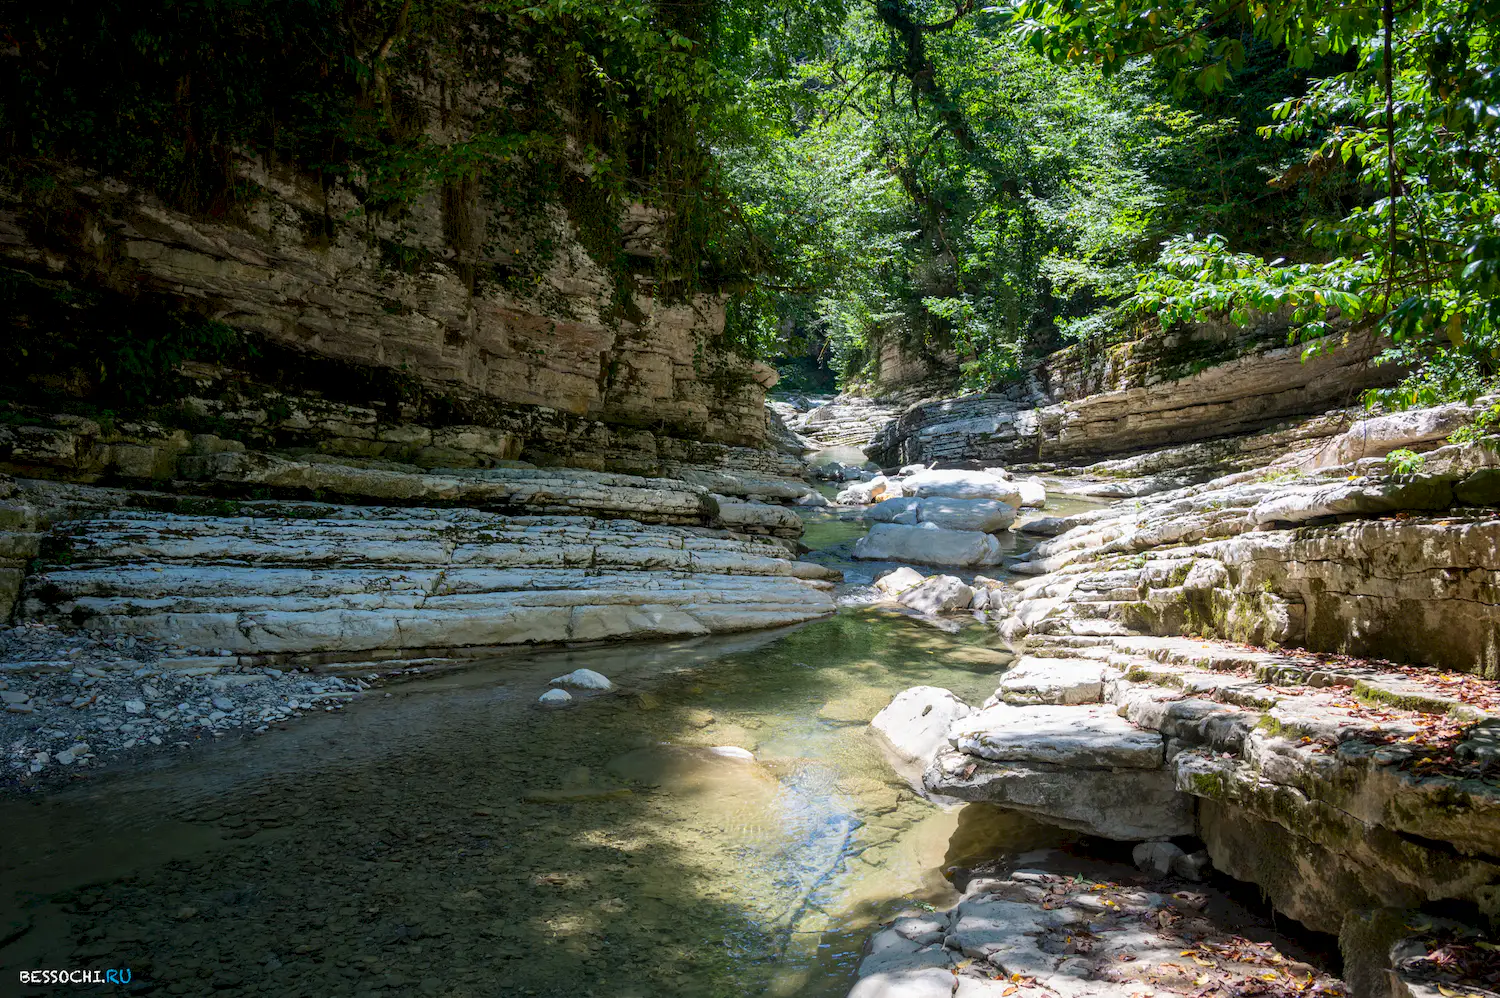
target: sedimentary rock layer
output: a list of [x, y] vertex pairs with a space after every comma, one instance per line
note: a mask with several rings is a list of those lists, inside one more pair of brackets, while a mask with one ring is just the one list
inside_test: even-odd
[[1076, 463], [1261, 430], [1292, 416], [1318, 414], [1345, 404], [1363, 388], [1387, 382], [1394, 372], [1367, 363], [1376, 351], [1376, 344], [1362, 342], [1303, 361], [1302, 348], [1277, 345], [1285, 340], [1273, 338], [1231, 344], [1178, 371], [1163, 362], [1130, 366], [1108, 373], [1101, 384], [1085, 379], [1075, 386], [1064, 379], [1039, 403], [1034, 392], [970, 396], [916, 405], [887, 425], [868, 449], [874, 459], [889, 467], [910, 462], [963, 461]]
[[175, 644], [242, 656], [328, 652], [355, 655], [433, 648], [695, 635], [799, 622], [832, 611], [827, 569], [790, 561], [780, 543], [709, 531], [575, 517], [505, 517], [478, 511], [304, 506], [290, 510], [249, 502], [236, 517], [119, 512], [68, 522], [53, 533], [54, 550], [67, 551], [67, 564], [53, 563], [27, 580], [22, 611], [30, 619], [71, 619], [86, 628], [111, 634], [162, 635]]

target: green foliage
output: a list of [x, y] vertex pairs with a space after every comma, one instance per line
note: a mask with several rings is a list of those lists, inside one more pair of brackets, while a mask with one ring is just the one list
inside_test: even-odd
[[1301, 261], [1232, 251], [1226, 237], [1182, 237], [1168, 242], [1157, 270], [1144, 278], [1134, 304], [1171, 322], [1225, 313], [1243, 325], [1256, 310], [1289, 309], [1296, 339], [1318, 340], [1334, 327], [1375, 330], [1393, 345], [1381, 359], [1414, 365], [1418, 372], [1393, 391], [1371, 393], [1366, 401], [1406, 405], [1473, 396], [1493, 384], [1500, 367], [1500, 199], [1495, 183], [1500, 174], [1500, 31], [1500, 0], [1422, 0], [1414, 4], [1357, 6], [1314, 0], [1242, 3], [1237, 0], [1192, 0], [1176, 3], [1039, 0], [1015, 8], [1017, 23], [1035, 47], [1056, 60], [1093, 62], [1107, 72], [1120, 72], [1135, 55], [1147, 55], [1173, 74], [1179, 88], [1191, 80], [1204, 90], [1215, 90], [1245, 65], [1245, 48], [1225, 29], [1240, 24], [1258, 39], [1286, 50], [1293, 65], [1312, 67], [1319, 56], [1340, 57], [1345, 67], [1314, 80], [1305, 94], [1287, 94], [1272, 106], [1273, 121], [1260, 130], [1266, 139], [1308, 146], [1308, 156], [1278, 179], [1286, 185], [1331, 169], [1348, 169], [1368, 193], [1348, 210], [1307, 218], [1305, 231], [1314, 252]]
[[782, 73], [763, 72], [749, 90], [747, 106], [760, 117], [754, 140], [721, 151], [734, 192], [781, 268], [759, 318], [766, 336], [824, 344], [833, 367], [847, 380], [866, 372], [878, 344], [897, 341], [908, 353], [957, 356], [965, 384], [982, 389], [1017, 376], [1040, 355], [1068, 340], [1112, 341], [1134, 332], [1131, 316], [1113, 307], [1130, 296], [1160, 242], [1189, 226], [1213, 226], [1261, 247], [1300, 241], [1297, 227], [1285, 224], [1310, 202], [1340, 202], [1344, 188], [1336, 170], [1309, 187], [1266, 188], [1266, 176], [1283, 172], [1285, 154], [1255, 136], [1271, 119], [1266, 104], [1301, 87], [1299, 72], [1274, 65], [1267, 44], [1248, 40], [1247, 57], [1259, 72], [1213, 95], [1174, 94], [1154, 67], [1140, 63], [1108, 76], [1095, 67], [1055, 64], [1026, 46], [1004, 12], [919, 0], [869, 0]]
[[172, 394], [178, 383], [178, 366], [189, 360], [220, 362], [242, 358], [248, 348], [231, 328], [165, 303], [147, 299], [123, 307], [119, 295], [80, 291], [65, 282], [41, 281], [13, 269], [0, 271], [0, 313], [8, 316], [9, 330], [0, 340], [0, 363], [7, 372], [7, 382], [38, 391], [138, 404]]
[[1500, 434], [1500, 403], [1488, 407], [1477, 414], [1472, 422], [1454, 431], [1448, 438], [1450, 442], [1455, 444], [1475, 442], [1494, 438]]
[[1411, 475], [1419, 473], [1425, 466], [1426, 458], [1408, 449], [1398, 449], [1388, 453], [1384, 459], [1387, 468], [1393, 475]]
[[[723, 191], [712, 147], [743, 126], [732, 111], [745, 87], [746, 58], [777, 59], [783, 42], [805, 37], [829, 14], [842, 16], [839, 0], [256, 0], [60, 0], [54, 4], [11, 5], [6, 26], [12, 55], [0, 61], [0, 138], [11, 180], [48, 179], [61, 161], [128, 179], [188, 211], [231, 216], [257, 195], [246, 164], [293, 166], [330, 191], [337, 187], [355, 197], [354, 213], [325, 206], [321, 220], [311, 219], [309, 238], [327, 240], [339, 226], [364, 218], [393, 269], [415, 271], [444, 258], [472, 279], [493, 278], [525, 288], [535, 283], [551, 257], [548, 208], [565, 209], [593, 257], [616, 278], [617, 304], [626, 313], [640, 261], [623, 253], [622, 218], [632, 202], [661, 210], [656, 292], [673, 299], [742, 275], [749, 255], [744, 231]], [[414, 203], [437, 192], [443, 196], [446, 250], [413, 244], [406, 221]], [[496, 220], [482, 246], [469, 218], [478, 199]], [[784, 39], [765, 28], [779, 22]]]

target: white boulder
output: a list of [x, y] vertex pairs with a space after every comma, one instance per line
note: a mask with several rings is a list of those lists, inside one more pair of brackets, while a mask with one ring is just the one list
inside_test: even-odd
[[974, 711], [949, 690], [927, 686], [919, 686], [902, 691], [871, 721], [871, 727], [880, 734], [900, 759], [926, 765], [940, 748], [946, 745], [949, 727]]
[[897, 598], [898, 603], [925, 614], [931, 614], [969, 608], [975, 591], [955, 576], [941, 575], [928, 578], [921, 583], [901, 593]]
[[919, 584], [925, 580], [925, 576], [911, 568], [903, 566], [879, 577], [874, 583], [874, 588], [887, 595], [894, 596]]
[[582, 689], [603, 690], [609, 690], [614, 688], [612, 682], [600, 673], [586, 668], [581, 668], [565, 675], [553, 678], [550, 683], [555, 686], [564, 686]]
[[878, 523], [856, 543], [853, 554], [856, 559], [895, 561], [960, 567], [999, 564], [1003, 557], [1000, 543], [992, 534], [976, 531], [944, 530], [933, 524], [910, 525]]
[[855, 482], [839, 492], [835, 498], [835, 502], [841, 505], [867, 505], [886, 497], [892, 485], [884, 475], [878, 475], [868, 481]]
[[1020, 506], [1039, 508], [1045, 505], [1047, 494], [1044, 484], [1038, 479], [1034, 478], [1016, 480], [1010, 483], [1020, 492], [1021, 498]]
[[1021, 494], [1014, 484], [988, 472], [953, 470], [931, 470], [914, 474], [902, 480], [901, 485], [905, 495], [921, 498], [938, 497], [954, 499], [994, 499], [1015, 507], [1021, 505]]
[[566, 690], [560, 689], [551, 689], [544, 693], [538, 698], [538, 702], [551, 705], [556, 704], [565, 704], [570, 702], [574, 699]]

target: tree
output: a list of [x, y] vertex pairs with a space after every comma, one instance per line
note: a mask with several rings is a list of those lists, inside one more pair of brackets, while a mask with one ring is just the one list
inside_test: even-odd
[[1493, 0], [1422, 0], [1397, 7], [1394, 0], [1357, 4], [1302, 0], [1184, 2], [1036, 0], [1011, 9], [1012, 22], [1038, 51], [1057, 61], [1092, 63], [1107, 73], [1120, 72], [1136, 58], [1149, 57], [1174, 75], [1177, 87], [1220, 88], [1245, 64], [1245, 46], [1230, 28], [1241, 27], [1265, 42], [1285, 49], [1294, 65], [1309, 66], [1321, 55], [1345, 58], [1350, 68], [1318, 78], [1306, 93], [1277, 101], [1265, 138], [1309, 143], [1308, 156], [1278, 179], [1285, 185], [1343, 163], [1368, 190], [1362, 202], [1337, 218], [1309, 220], [1308, 236], [1323, 258], [1293, 261], [1237, 252], [1223, 236], [1181, 236], [1166, 242], [1159, 267], [1146, 275], [1132, 304], [1171, 322], [1225, 313], [1244, 323], [1252, 310], [1289, 310], [1297, 337], [1319, 349], [1335, 327], [1376, 330], [1391, 340], [1385, 359], [1406, 361], [1419, 371], [1394, 391], [1369, 397], [1407, 405], [1475, 395], [1493, 385], [1500, 366], [1500, 43], [1500, 4]]

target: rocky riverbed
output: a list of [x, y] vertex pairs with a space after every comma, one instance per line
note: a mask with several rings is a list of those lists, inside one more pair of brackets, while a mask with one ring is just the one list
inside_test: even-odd
[[0, 788], [31, 788], [128, 759], [183, 750], [205, 741], [264, 734], [273, 726], [312, 711], [337, 711], [380, 681], [377, 672], [361, 677], [341, 677], [268, 667], [250, 670], [206, 664], [183, 665], [162, 642], [130, 636], [102, 637], [45, 624], [24, 624], [0, 630], [0, 745], [4, 745], [6, 762]]

